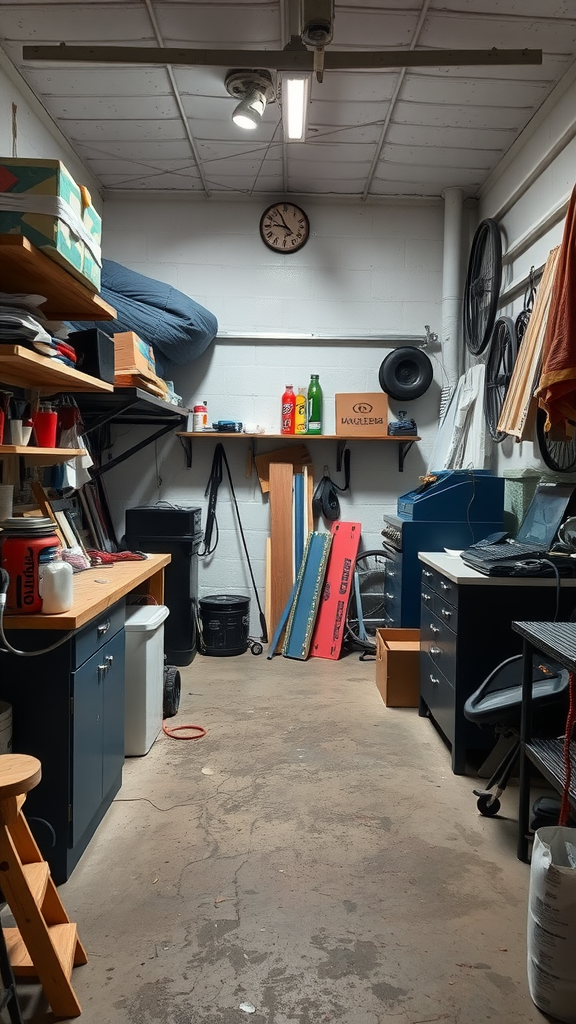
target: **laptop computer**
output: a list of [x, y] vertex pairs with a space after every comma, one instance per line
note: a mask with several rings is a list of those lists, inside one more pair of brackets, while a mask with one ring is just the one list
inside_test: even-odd
[[574, 485], [554, 484], [539, 484], [519, 529], [516, 539], [510, 539], [494, 544], [479, 542], [465, 550], [461, 556], [465, 564], [486, 574], [491, 563], [537, 557], [546, 554], [550, 549], [566, 513], [567, 508], [574, 491]]

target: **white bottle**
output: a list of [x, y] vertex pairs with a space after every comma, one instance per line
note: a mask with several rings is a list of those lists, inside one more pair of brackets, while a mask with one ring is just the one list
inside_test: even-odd
[[42, 614], [56, 614], [66, 612], [71, 608], [73, 601], [73, 569], [69, 563], [57, 560], [46, 563], [40, 567], [39, 580], [39, 591], [42, 598]]

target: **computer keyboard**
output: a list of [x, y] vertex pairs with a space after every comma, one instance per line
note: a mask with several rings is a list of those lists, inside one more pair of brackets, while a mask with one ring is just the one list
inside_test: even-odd
[[540, 549], [535, 549], [532, 545], [520, 543], [505, 543], [483, 545], [469, 548], [462, 553], [463, 560], [469, 559], [480, 562], [498, 561], [509, 558], [511, 559], [541, 556], [546, 553]]

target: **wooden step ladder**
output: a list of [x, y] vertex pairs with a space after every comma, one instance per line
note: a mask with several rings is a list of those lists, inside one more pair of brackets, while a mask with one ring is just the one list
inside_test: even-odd
[[75, 1017], [81, 1015], [81, 1008], [70, 981], [73, 966], [85, 964], [88, 959], [77, 934], [77, 926], [69, 920], [50, 874], [49, 866], [43, 859], [22, 812], [27, 792], [37, 785], [41, 777], [41, 762], [32, 756], [20, 754], [0, 754], [0, 886], [18, 927], [3, 929], [14, 976], [38, 977], [55, 1017]]

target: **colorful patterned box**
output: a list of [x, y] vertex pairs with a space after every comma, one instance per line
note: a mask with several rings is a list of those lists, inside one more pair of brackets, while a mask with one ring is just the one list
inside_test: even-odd
[[48, 160], [0, 157], [0, 234], [21, 234], [95, 292], [100, 289], [101, 261], [101, 219], [91, 203], [90, 194], [84, 186], [78, 186], [61, 161]]

